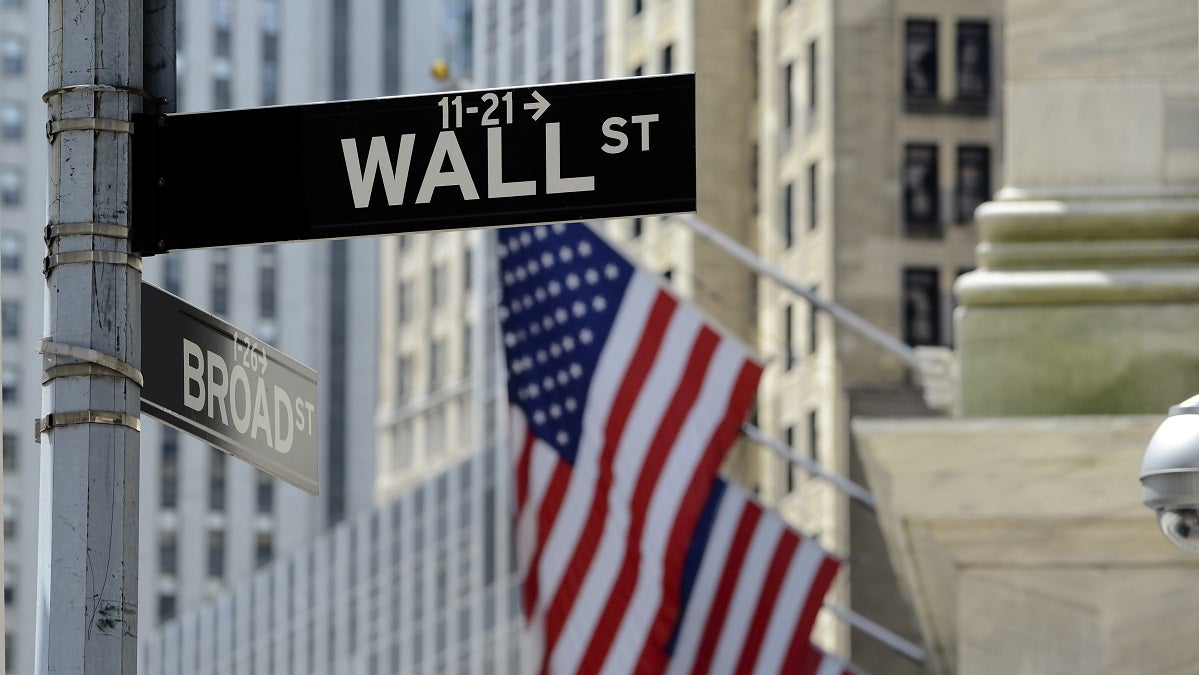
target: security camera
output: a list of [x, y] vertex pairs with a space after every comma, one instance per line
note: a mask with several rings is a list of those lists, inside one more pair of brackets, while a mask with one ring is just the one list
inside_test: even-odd
[[1169, 413], [1150, 440], [1143, 461], [1141, 475], [1144, 504], [1155, 511], [1159, 525], [1168, 540], [1180, 549], [1199, 554], [1199, 395], [1170, 408]]

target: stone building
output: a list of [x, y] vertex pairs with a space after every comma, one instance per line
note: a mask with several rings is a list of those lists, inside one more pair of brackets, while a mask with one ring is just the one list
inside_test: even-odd
[[977, 212], [981, 238], [975, 270], [957, 282], [957, 357], [960, 417], [924, 421], [860, 417], [852, 425], [876, 496], [892, 562], [919, 618], [932, 673], [1187, 673], [1195, 672], [1199, 560], [1170, 546], [1140, 500], [1139, 471], [1147, 442], [1169, 407], [1195, 395], [1199, 384], [1197, 240], [1199, 229], [1199, 16], [1195, 2], [1159, 0], [1130, 4], [1109, 0], [1009, 1], [1004, 4], [1004, 171], [1001, 191]]

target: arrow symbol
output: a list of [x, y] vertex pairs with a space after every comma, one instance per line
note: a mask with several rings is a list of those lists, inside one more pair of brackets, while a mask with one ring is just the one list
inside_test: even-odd
[[536, 101], [524, 104], [522, 109], [529, 110], [535, 110], [532, 116], [533, 121], [537, 121], [542, 114], [550, 107], [550, 103], [538, 91], [533, 90], [532, 95]]

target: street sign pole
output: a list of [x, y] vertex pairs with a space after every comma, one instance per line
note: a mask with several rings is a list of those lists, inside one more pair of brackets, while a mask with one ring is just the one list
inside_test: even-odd
[[44, 358], [42, 413], [36, 429], [41, 445], [35, 648], [35, 673], [136, 673], [140, 371], [140, 258], [129, 249], [132, 114], [141, 109], [142, 39], [142, 1], [49, 0], [48, 131], [50, 146], [45, 272], [46, 337], [38, 343]]

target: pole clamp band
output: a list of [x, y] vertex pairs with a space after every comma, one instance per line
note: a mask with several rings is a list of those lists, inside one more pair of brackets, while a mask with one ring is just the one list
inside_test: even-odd
[[143, 268], [140, 257], [117, 251], [93, 250], [68, 252], [50, 255], [43, 259], [43, 275], [47, 276], [57, 266], [67, 264], [92, 263], [101, 263], [121, 265], [125, 265], [140, 272]]
[[136, 431], [140, 432], [140, 419], [136, 416], [124, 412], [110, 411], [84, 410], [49, 414], [42, 418], [35, 420], [35, 442], [40, 444], [40, 436], [53, 428], [85, 424], [103, 424], [127, 427]]
[[86, 222], [72, 222], [68, 223], [47, 224], [44, 231], [44, 238], [48, 246], [56, 238], [67, 236], [98, 236], [117, 239], [128, 239], [128, 228], [122, 225], [108, 223]]
[[101, 131], [132, 134], [134, 129], [132, 122], [118, 119], [89, 117], [91, 118], [75, 118], [60, 120], [52, 120], [46, 123], [47, 137], [52, 142], [56, 134], [67, 131]]
[[95, 93], [126, 93], [136, 95], [148, 100], [156, 100], [148, 92], [142, 89], [126, 85], [94, 84], [83, 83], [79, 84], [68, 85], [49, 90], [42, 95], [43, 103], [49, 103], [50, 98], [63, 94], [89, 91]]
[[[128, 379], [140, 387], [145, 386], [142, 372], [127, 362], [105, 353], [88, 348], [55, 342], [47, 338], [40, 338], [36, 344], [36, 352], [43, 355], [69, 357], [84, 362], [79, 364], [63, 364], [47, 369], [43, 376], [43, 385], [56, 377], [72, 375], [109, 375]], [[70, 372], [69, 366], [79, 366], [93, 364], [109, 372]]]

